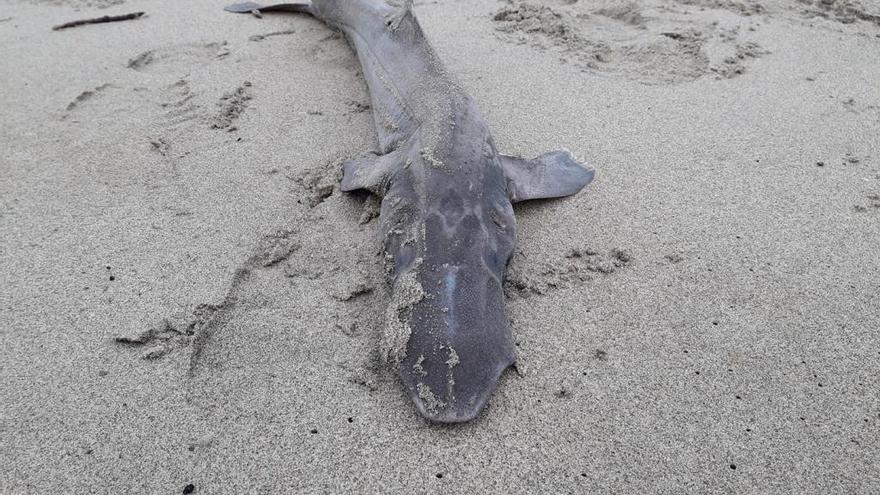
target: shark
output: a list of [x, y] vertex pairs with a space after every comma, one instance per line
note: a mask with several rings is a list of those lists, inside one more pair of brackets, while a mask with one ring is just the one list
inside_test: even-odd
[[341, 191], [367, 190], [381, 198], [379, 225], [383, 242], [385, 269], [391, 289], [379, 346], [382, 359], [395, 369], [409, 398], [424, 417], [435, 423], [459, 423], [474, 420], [486, 406], [503, 372], [516, 362], [515, 347], [505, 310], [504, 277], [516, 243], [517, 226], [512, 204], [523, 201], [564, 197], [577, 193], [594, 179], [595, 169], [577, 161], [568, 150], [550, 151], [531, 159], [499, 154], [487, 123], [474, 101], [444, 66], [416, 18], [411, 0], [394, 3], [378, 0], [312, 0], [264, 6], [249, 2], [227, 6], [225, 10], [238, 13], [291, 12], [311, 15], [344, 35], [357, 55], [370, 96], [378, 141], [378, 148], [342, 163]]

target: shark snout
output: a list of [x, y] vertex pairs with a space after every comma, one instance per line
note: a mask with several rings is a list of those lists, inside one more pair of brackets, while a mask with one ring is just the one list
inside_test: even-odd
[[514, 353], [503, 305], [503, 292], [497, 278], [467, 265], [446, 263], [426, 272], [421, 284], [427, 294], [414, 308], [409, 324], [411, 330], [406, 357], [400, 364], [400, 373], [409, 395], [420, 412], [431, 421], [450, 423], [470, 421], [476, 417], [488, 402], [503, 371], [514, 362]]

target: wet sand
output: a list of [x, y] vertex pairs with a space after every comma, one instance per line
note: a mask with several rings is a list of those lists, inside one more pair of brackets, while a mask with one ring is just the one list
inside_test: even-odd
[[[2, 439], [0, 493], [181, 493], [192, 483], [195, 493], [877, 493], [880, 488], [880, 4], [873, 2], [696, 0], [507, 2], [495, 0], [416, 2], [416, 13], [439, 55], [484, 111], [501, 152], [529, 156], [564, 147], [597, 169], [597, 179], [574, 198], [516, 205], [519, 237], [505, 292], [520, 364], [505, 374], [489, 406], [476, 422], [452, 427], [431, 425], [420, 417], [395, 377], [379, 360], [379, 334], [390, 297], [383, 277], [375, 197], [339, 192], [340, 162], [376, 147], [371, 109], [358, 62], [344, 40], [314, 19], [291, 15], [237, 16], [224, 13], [216, 1], [9, 1], [0, 14], [0, 172], [0, 274]], [[145, 11], [140, 19], [53, 31], [52, 27], [72, 20]]]

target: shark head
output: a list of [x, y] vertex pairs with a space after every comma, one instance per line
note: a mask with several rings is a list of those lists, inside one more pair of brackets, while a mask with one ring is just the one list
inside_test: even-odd
[[471, 192], [476, 185], [466, 180], [453, 180], [427, 194], [421, 231], [424, 239], [418, 260], [403, 274], [397, 275], [394, 292], [411, 289], [398, 282], [402, 280], [417, 280], [420, 298], [402, 312], [388, 316], [393, 319], [403, 317], [409, 333], [405, 355], [399, 363], [399, 371], [407, 392], [419, 411], [431, 421], [449, 423], [473, 420], [487, 403], [502, 372], [514, 362], [514, 351], [504, 307], [503, 276], [514, 246], [516, 226], [510, 202], [506, 195], [503, 176], [499, 167], [494, 178], [481, 175], [478, 195]]

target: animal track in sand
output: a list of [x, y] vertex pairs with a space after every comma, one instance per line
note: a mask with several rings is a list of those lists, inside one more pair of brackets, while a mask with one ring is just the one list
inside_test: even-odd
[[578, 287], [590, 282], [597, 276], [609, 275], [629, 265], [633, 260], [632, 256], [629, 251], [614, 248], [605, 255], [591, 249], [575, 249], [569, 252], [564, 258], [549, 262], [526, 263], [521, 268], [518, 263], [512, 263], [508, 269], [504, 287], [507, 298], [515, 296], [526, 297], [532, 294], [543, 295], [557, 289], [572, 287]]

